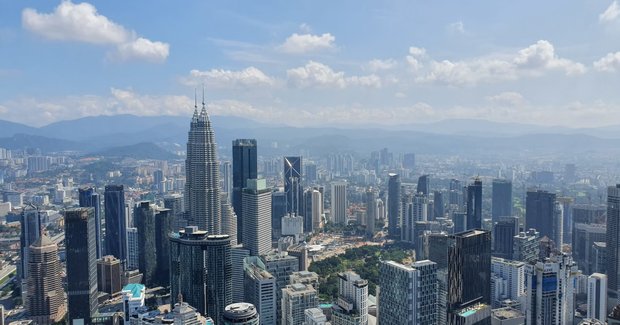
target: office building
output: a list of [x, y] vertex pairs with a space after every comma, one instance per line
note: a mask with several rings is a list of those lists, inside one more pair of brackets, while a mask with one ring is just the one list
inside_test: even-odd
[[343, 273], [338, 273], [339, 288], [338, 295], [338, 299], [336, 303], [332, 308], [332, 325], [368, 325], [368, 281], [363, 279], [353, 271], [348, 271]]
[[606, 239], [606, 224], [595, 224], [575, 223], [572, 233], [573, 236], [572, 241], [572, 256], [581, 271], [585, 274], [591, 274], [595, 272], [594, 270], [596, 262], [594, 251], [594, 242], [604, 242]]
[[493, 309], [501, 307], [502, 301], [509, 300], [519, 302], [519, 304], [524, 303], [525, 289], [525, 263], [520, 261], [515, 261], [501, 258], [493, 257], [491, 264], [491, 300]]
[[430, 193], [430, 175], [421, 175], [418, 179], [416, 191], [416, 193], [421, 193], [427, 197]]
[[416, 262], [409, 266], [403, 265], [390, 260], [380, 264], [378, 319], [379, 324], [409, 324], [432, 325], [438, 323], [438, 307], [437, 309], [439, 291], [436, 271], [438, 266], [432, 261], [425, 260]]
[[243, 243], [243, 225], [244, 221], [242, 217], [243, 215], [242, 193], [244, 188], [248, 187], [247, 180], [250, 179], [258, 179], [257, 168], [257, 143], [256, 139], [238, 139], [233, 140], [232, 147], [233, 170], [232, 175], [232, 204], [234, 212], [239, 218], [237, 221], [237, 243]]
[[244, 248], [243, 245], [238, 245], [232, 246], [231, 251], [232, 271], [231, 275], [232, 289], [232, 302], [235, 303], [247, 301], [245, 300], [245, 296], [244, 277], [245, 279], [244, 264], [245, 258], [250, 256], [249, 250]]
[[608, 303], [611, 307], [620, 303], [620, 217], [620, 184], [608, 187], [607, 200], [607, 214], [606, 237], [606, 253], [607, 261], [606, 270], [608, 278]]
[[310, 164], [305, 164], [304, 169], [304, 176], [305, 180], [308, 184], [312, 184], [318, 180], [317, 165], [313, 163], [308, 163]]
[[575, 278], [578, 274], [577, 266], [568, 255], [561, 254], [548, 259], [544, 262], [540, 261], [535, 264], [530, 264], [526, 266], [527, 285], [526, 289], [527, 295], [525, 310], [527, 323], [541, 325], [572, 324], [573, 322], [575, 308], [574, 299], [575, 292], [574, 285]]
[[558, 204], [562, 206], [562, 237], [563, 241], [562, 244], [571, 244], [572, 240], [572, 231], [574, 223], [572, 213], [572, 207], [574, 200], [572, 197], [557, 197]]
[[300, 241], [303, 235], [304, 231], [304, 217], [300, 216], [291, 215], [287, 215], [282, 218], [282, 226], [281, 224], [282, 232], [282, 236], [292, 236], [297, 244]]
[[302, 157], [298, 156], [283, 158], [284, 164], [284, 169], [283, 173], [284, 181], [284, 191], [286, 196], [287, 208], [286, 212], [300, 215], [302, 196], [303, 195], [302, 190]]
[[169, 209], [172, 220], [171, 222], [172, 226], [172, 230], [177, 231], [184, 228], [187, 224], [185, 217], [184, 200], [183, 195], [179, 194], [170, 194], [165, 196], [164, 197], [164, 208]]
[[26, 305], [29, 316], [35, 324], [46, 325], [50, 325], [59, 322], [64, 318], [66, 313], [65, 294], [62, 284], [61, 268], [58, 256], [58, 247], [46, 234], [42, 234], [29, 248], [28, 259], [27, 298]]
[[242, 219], [244, 220], [243, 233], [244, 243], [244, 247], [249, 250], [251, 256], [256, 256], [266, 254], [271, 250], [271, 190], [267, 188], [265, 179], [249, 179], [247, 182], [247, 187], [243, 189], [242, 197], [243, 213]]
[[195, 225], [201, 230], [205, 230], [211, 235], [221, 234], [221, 214], [219, 172], [219, 166], [217, 158], [217, 147], [211, 122], [207, 113], [203, 98], [202, 108], [200, 114], [196, 103], [188, 134], [186, 164], [186, 179], [184, 196], [185, 200], [185, 208], [188, 212], [188, 224]]
[[96, 242], [96, 232], [94, 208], [91, 207], [87, 208], [80, 208], [70, 209], [65, 212], [65, 235], [68, 313], [69, 319], [75, 324], [80, 324], [80, 321], [88, 324], [97, 311], [98, 305]]
[[266, 270], [262, 260], [257, 257], [248, 257], [245, 261], [244, 266], [245, 276], [244, 280], [245, 288], [245, 298], [247, 302], [251, 303], [256, 307], [261, 319], [260, 324], [262, 325], [277, 324], [277, 303], [276, 280], [274, 276]]
[[272, 239], [276, 240], [280, 238], [281, 234], [281, 218], [287, 215], [286, 208], [286, 193], [281, 191], [273, 191], [272, 194], [272, 214], [271, 219], [272, 217]]
[[228, 193], [220, 193], [221, 198], [220, 200], [221, 204], [222, 234], [226, 234], [230, 236], [231, 240], [231, 245], [237, 245], [238, 241], [237, 226], [238, 219], [239, 219], [235, 213], [233, 208], [229, 201]]
[[373, 188], [369, 188], [366, 192], [365, 196], [366, 214], [366, 222], [365, 220], [366, 227], [366, 235], [371, 238], [374, 236], [375, 231], [375, 227], [377, 216], [377, 194]]
[[40, 238], [42, 226], [41, 225], [41, 219], [39, 209], [33, 205], [29, 205], [24, 207], [20, 216], [20, 226], [21, 230], [20, 237], [20, 257], [19, 272], [21, 281], [22, 295], [22, 299], [26, 302], [25, 295], [26, 297], [27, 287], [26, 282], [29, 276], [28, 271], [29, 271], [28, 264], [30, 259], [28, 255], [30, 251], [30, 246]]
[[435, 220], [438, 218], [443, 218], [445, 214], [445, 205], [443, 193], [440, 191], [434, 191], [433, 194], [433, 218], [431, 219]]
[[[491, 232], [475, 229], [449, 236], [448, 249], [448, 294], [447, 298], [448, 314], [448, 323], [452, 324], [466, 315], [476, 318], [481, 315], [481, 319], [490, 321], [491, 291]], [[486, 309], [489, 309], [488, 316]], [[473, 311], [474, 315], [470, 315]]]
[[332, 219], [335, 224], [346, 225], [347, 223], [347, 190], [346, 192], [347, 183], [342, 181], [340, 181], [331, 183], [331, 213]]
[[466, 230], [477, 229], [482, 229], [482, 181], [478, 178], [476, 178], [473, 184], [467, 186], [467, 203], [466, 207], [467, 215], [467, 221]]
[[79, 207], [90, 207], [94, 208], [94, 216], [96, 243], [96, 250], [97, 254], [96, 258], [99, 259], [103, 256], [103, 249], [102, 244], [103, 244], [101, 236], [102, 232], [101, 228], [102, 224], [101, 215], [101, 200], [100, 195], [96, 192], [95, 188], [90, 187], [86, 188], [79, 188]]
[[137, 283], [127, 284], [121, 291], [124, 312], [125, 318], [125, 324], [129, 323], [129, 319], [132, 317], [137, 316], [139, 312], [145, 305], [146, 290], [144, 285]]
[[128, 220], [125, 207], [124, 189], [123, 185], [106, 185], [104, 195], [105, 217], [105, 255], [112, 255], [120, 260], [123, 265], [127, 263], [127, 236]]
[[547, 192], [548, 191], [537, 190], [539, 191], [528, 191], [526, 198], [526, 208], [525, 225], [526, 229], [536, 229], [540, 234], [541, 238], [545, 236], [555, 241], [557, 238], [555, 231], [557, 228], [556, 211], [556, 194]]
[[500, 217], [512, 216], [512, 182], [508, 180], [502, 179], [494, 179], [492, 183], [492, 219], [495, 223]]
[[511, 259], [514, 251], [514, 237], [519, 234], [519, 221], [518, 217], [504, 216], [502, 217], [497, 217], [493, 229], [493, 256], [502, 258]]
[[[293, 272], [299, 272], [299, 262], [297, 258], [289, 255], [283, 252], [281, 253], [271, 253], [266, 255], [260, 256], [260, 258], [266, 270], [276, 278], [276, 293], [277, 315], [282, 315], [282, 291], [290, 282], [290, 277]], [[280, 324], [282, 317], [278, 317], [277, 324]]]
[[388, 200], [387, 204], [388, 224], [388, 233], [390, 237], [395, 238], [400, 238], [401, 234], [400, 230], [401, 210], [401, 183], [399, 174], [391, 173], [390, 172], [388, 182]]
[[424, 253], [422, 258], [430, 260], [436, 263], [438, 269], [447, 269], [448, 265], [448, 234], [444, 232], [430, 232], [424, 234]]
[[127, 254], [126, 252], [127, 259], [125, 267], [126, 270], [137, 270], [139, 267], [139, 258], [138, 231], [136, 227], [127, 228]]
[[303, 324], [305, 317], [305, 309], [318, 308], [318, 293], [311, 285], [295, 284], [287, 285], [282, 291], [281, 306], [282, 310], [281, 323], [283, 325], [294, 325]]
[[[322, 229], [323, 225], [323, 195], [318, 188], [314, 188], [308, 191], [308, 196], [310, 203], [309, 212], [307, 208], [307, 214], [310, 213], [311, 219], [311, 228], [305, 228], [305, 223], [304, 226], [305, 232], [316, 231]], [[306, 214], [306, 219], [308, 218]]]
[[607, 317], [607, 275], [598, 273], [593, 273], [588, 277], [587, 292], [587, 317], [591, 319], [595, 319], [606, 323]]
[[539, 252], [540, 248], [539, 243], [540, 236], [539, 232], [534, 229], [530, 229], [526, 232], [521, 232], [516, 236], [514, 237], [513, 246], [513, 251], [512, 260], [521, 261], [528, 263], [536, 262], [539, 257]]
[[120, 263], [118, 259], [111, 255], [107, 255], [102, 257], [97, 263], [98, 291], [106, 293], [110, 295], [110, 296], [114, 296], [120, 292], [122, 288], [122, 269]]
[[157, 286], [158, 279], [156, 279], [157, 275], [158, 262], [157, 259], [157, 249], [155, 217], [156, 209], [154, 205], [147, 201], [143, 201], [135, 206], [133, 214], [138, 236], [138, 269], [143, 275], [143, 283], [148, 287], [153, 287]]
[[249, 303], [245, 303], [236, 303], [226, 306], [224, 310], [223, 317], [223, 325], [260, 325], [259, 314], [255, 306]]
[[232, 263], [230, 239], [228, 235], [207, 235], [206, 231], [198, 230], [197, 226], [188, 226], [182, 231], [170, 234], [170, 270], [171, 274], [170, 281], [172, 304], [176, 303], [177, 297], [181, 294], [187, 302], [202, 314], [213, 318], [216, 323], [221, 323], [223, 309], [232, 302]]

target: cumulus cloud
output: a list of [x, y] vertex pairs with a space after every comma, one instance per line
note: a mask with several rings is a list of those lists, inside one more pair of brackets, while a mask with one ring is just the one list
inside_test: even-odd
[[620, 15], [620, 6], [617, 1], [613, 1], [610, 5], [604, 12], [599, 15], [599, 22], [602, 23], [608, 23], [613, 21], [617, 19]]
[[326, 88], [345, 88], [349, 86], [356, 86], [377, 88], [381, 88], [381, 80], [378, 76], [373, 74], [365, 76], [358, 76], [346, 77], [344, 72], [337, 72], [327, 65], [313, 61], [309, 61], [305, 66], [287, 70], [287, 78], [290, 85], [297, 88], [307, 88], [311, 87]]
[[364, 69], [374, 72], [385, 70], [389, 70], [392, 69], [397, 66], [397, 62], [393, 59], [388, 59], [384, 60], [378, 59], [373, 59], [364, 65]]
[[[568, 76], [579, 75], [586, 72], [586, 68], [583, 64], [564, 58], [559, 57], [555, 52], [554, 46], [546, 40], [541, 40], [511, 55], [494, 55], [458, 61], [443, 60], [439, 61], [428, 58], [424, 49], [411, 48], [407, 60], [412, 70], [418, 72], [416, 82], [435, 82], [457, 86], [473, 85], [482, 82], [491, 82], [517, 79], [521, 77], [538, 77], [552, 71], [559, 71]], [[427, 64], [428, 68], [422, 69]]]
[[202, 83], [206, 84], [208, 87], [223, 88], [246, 88], [257, 87], [272, 86], [276, 83], [275, 79], [267, 75], [257, 68], [252, 66], [242, 70], [237, 71], [218, 69], [212, 69], [207, 71], [191, 70], [189, 77], [184, 78], [183, 82], [188, 85], [198, 85]]
[[77, 4], [67, 1], [62, 1], [52, 13], [39, 13], [35, 9], [27, 8], [22, 11], [22, 26], [31, 32], [49, 40], [60, 41], [71, 41], [95, 44], [116, 46], [116, 51], [109, 56], [123, 60], [139, 59], [157, 63], [165, 61], [169, 54], [169, 45], [158, 41], [152, 41], [142, 37], [138, 37], [136, 32], [129, 30], [101, 15], [93, 5], [85, 2]]
[[305, 34], [300, 34], [294, 33], [285, 40], [286, 41], [277, 48], [283, 52], [293, 54], [302, 54], [334, 48], [335, 46], [335, 37], [329, 33], [325, 33], [321, 35]]
[[620, 52], [613, 53], [609, 53], [604, 57], [594, 62], [593, 65], [596, 70], [604, 72], [614, 72], [620, 69]]

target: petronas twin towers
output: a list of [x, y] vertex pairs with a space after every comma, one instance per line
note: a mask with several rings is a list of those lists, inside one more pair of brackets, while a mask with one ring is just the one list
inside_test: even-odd
[[227, 226], [222, 224], [221, 204], [219, 182], [219, 167], [217, 157], [217, 147], [215, 141], [214, 133], [203, 98], [202, 107], [200, 113], [196, 104], [189, 131], [187, 144], [186, 171], [185, 204], [189, 225], [195, 225], [201, 230], [205, 230], [210, 234], [222, 234]]

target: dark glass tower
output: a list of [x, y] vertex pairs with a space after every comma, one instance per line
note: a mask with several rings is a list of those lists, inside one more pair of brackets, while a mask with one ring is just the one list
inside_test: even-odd
[[213, 130], [208, 116], [203, 97], [202, 109], [199, 114], [197, 104], [192, 118], [188, 135], [186, 165], [185, 208], [188, 213], [188, 222], [192, 225], [196, 225], [199, 229], [207, 231], [211, 234], [220, 234], [222, 226], [219, 178], [219, 165], [217, 159], [217, 147]]
[[475, 229], [452, 235], [448, 238], [448, 294], [447, 299], [448, 315], [448, 319], [454, 319], [457, 313], [462, 310], [480, 304], [491, 305], [491, 297], [490, 293], [491, 283], [491, 232]]
[[97, 261], [96, 254], [96, 229], [95, 212], [93, 207], [86, 207], [84, 208], [76, 208], [67, 210], [65, 214], [65, 233], [67, 285], [68, 313], [70, 321], [83, 320], [85, 324], [91, 324], [91, 319], [97, 311], [98, 305]]
[[443, 193], [439, 191], [434, 191], [433, 194], [433, 219], [444, 217], [445, 212], [444, 205]]
[[286, 194], [287, 206], [287, 213], [291, 213], [299, 215], [302, 210], [301, 204], [302, 198], [302, 157], [297, 156], [295, 157], [284, 157], [284, 190]]
[[90, 187], [86, 188], [79, 188], [79, 207], [90, 207], [94, 208], [95, 231], [97, 259], [101, 259], [102, 255], [101, 224], [101, 199], [99, 195], [94, 188]]
[[286, 209], [287, 208], [286, 201], [286, 192], [277, 191], [272, 193], [272, 221], [271, 223], [273, 228], [272, 235], [273, 239], [278, 239], [281, 235], [281, 221], [283, 217], [287, 214]]
[[124, 190], [123, 185], [109, 185], [105, 187], [104, 197], [105, 213], [105, 255], [112, 255], [119, 259], [124, 266], [126, 265], [127, 245], [127, 219], [125, 207]]
[[474, 229], [482, 229], [482, 183], [480, 179], [476, 178], [473, 184], [467, 186], [467, 230]]
[[28, 262], [29, 246], [39, 239], [41, 235], [41, 223], [39, 211], [37, 207], [33, 205], [28, 205], [22, 210], [20, 222], [21, 229], [20, 240], [20, 274], [22, 282], [28, 280]]
[[138, 262], [140, 272], [143, 274], [143, 283], [148, 287], [163, 286], [167, 286], [169, 282], [169, 254], [170, 250], [169, 246], [168, 235], [171, 230], [171, 214], [169, 209], [161, 209], [149, 202], [145, 201], [138, 204], [134, 209], [134, 222], [138, 232], [138, 249], [139, 253]]
[[508, 180], [500, 179], [494, 179], [492, 183], [492, 218], [493, 222], [497, 221], [498, 217], [512, 216], [512, 182]]
[[213, 318], [216, 324], [222, 324], [222, 314], [226, 305], [232, 304], [232, 266], [230, 237], [226, 235], [207, 235], [206, 231], [200, 231], [194, 226], [170, 235], [170, 259], [171, 275], [170, 279], [171, 289], [171, 305], [177, 303], [177, 297], [182, 294], [184, 301], [193, 306], [202, 314]]
[[607, 262], [606, 268], [608, 279], [608, 303], [610, 306], [614, 306], [619, 303], [620, 291], [620, 184], [608, 187], [607, 206], [606, 248]]
[[247, 187], [247, 179], [257, 179], [257, 141], [254, 139], [237, 139], [232, 142], [233, 168], [233, 180], [232, 205], [236, 215], [238, 216], [237, 223], [237, 240], [238, 244], [243, 243], [243, 220], [242, 215], [242, 192], [243, 188]]
[[388, 202], [387, 206], [388, 218], [388, 233], [391, 237], [396, 238], [400, 237], [401, 203], [401, 183], [399, 175], [394, 173], [390, 173], [388, 183]]
[[519, 221], [518, 217], [499, 217], [493, 228], [493, 256], [494, 256], [506, 259], [512, 259], [514, 248], [514, 237], [519, 235]]
[[557, 238], [554, 235], [555, 224], [554, 219], [555, 219], [554, 212], [556, 198], [556, 194], [547, 192], [548, 191], [537, 190], [539, 191], [528, 191], [526, 198], [526, 208], [525, 223], [526, 229], [536, 229], [540, 234], [541, 238], [545, 236], [551, 239]]
[[417, 192], [420, 193], [425, 194], [423, 195], [428, 196], [430, 192], [430, 175], [423, 175], [418, 178], [417, 188]]

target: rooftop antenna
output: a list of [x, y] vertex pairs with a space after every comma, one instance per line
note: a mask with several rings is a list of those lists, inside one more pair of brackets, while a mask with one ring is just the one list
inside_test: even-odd
[[195, 87], [195, 104], [194, 106], [197, 111], [197, 90]]
[[202, 85], [202, 105], [204, 109], [205, 106], [205, 91], [204, 82]]

